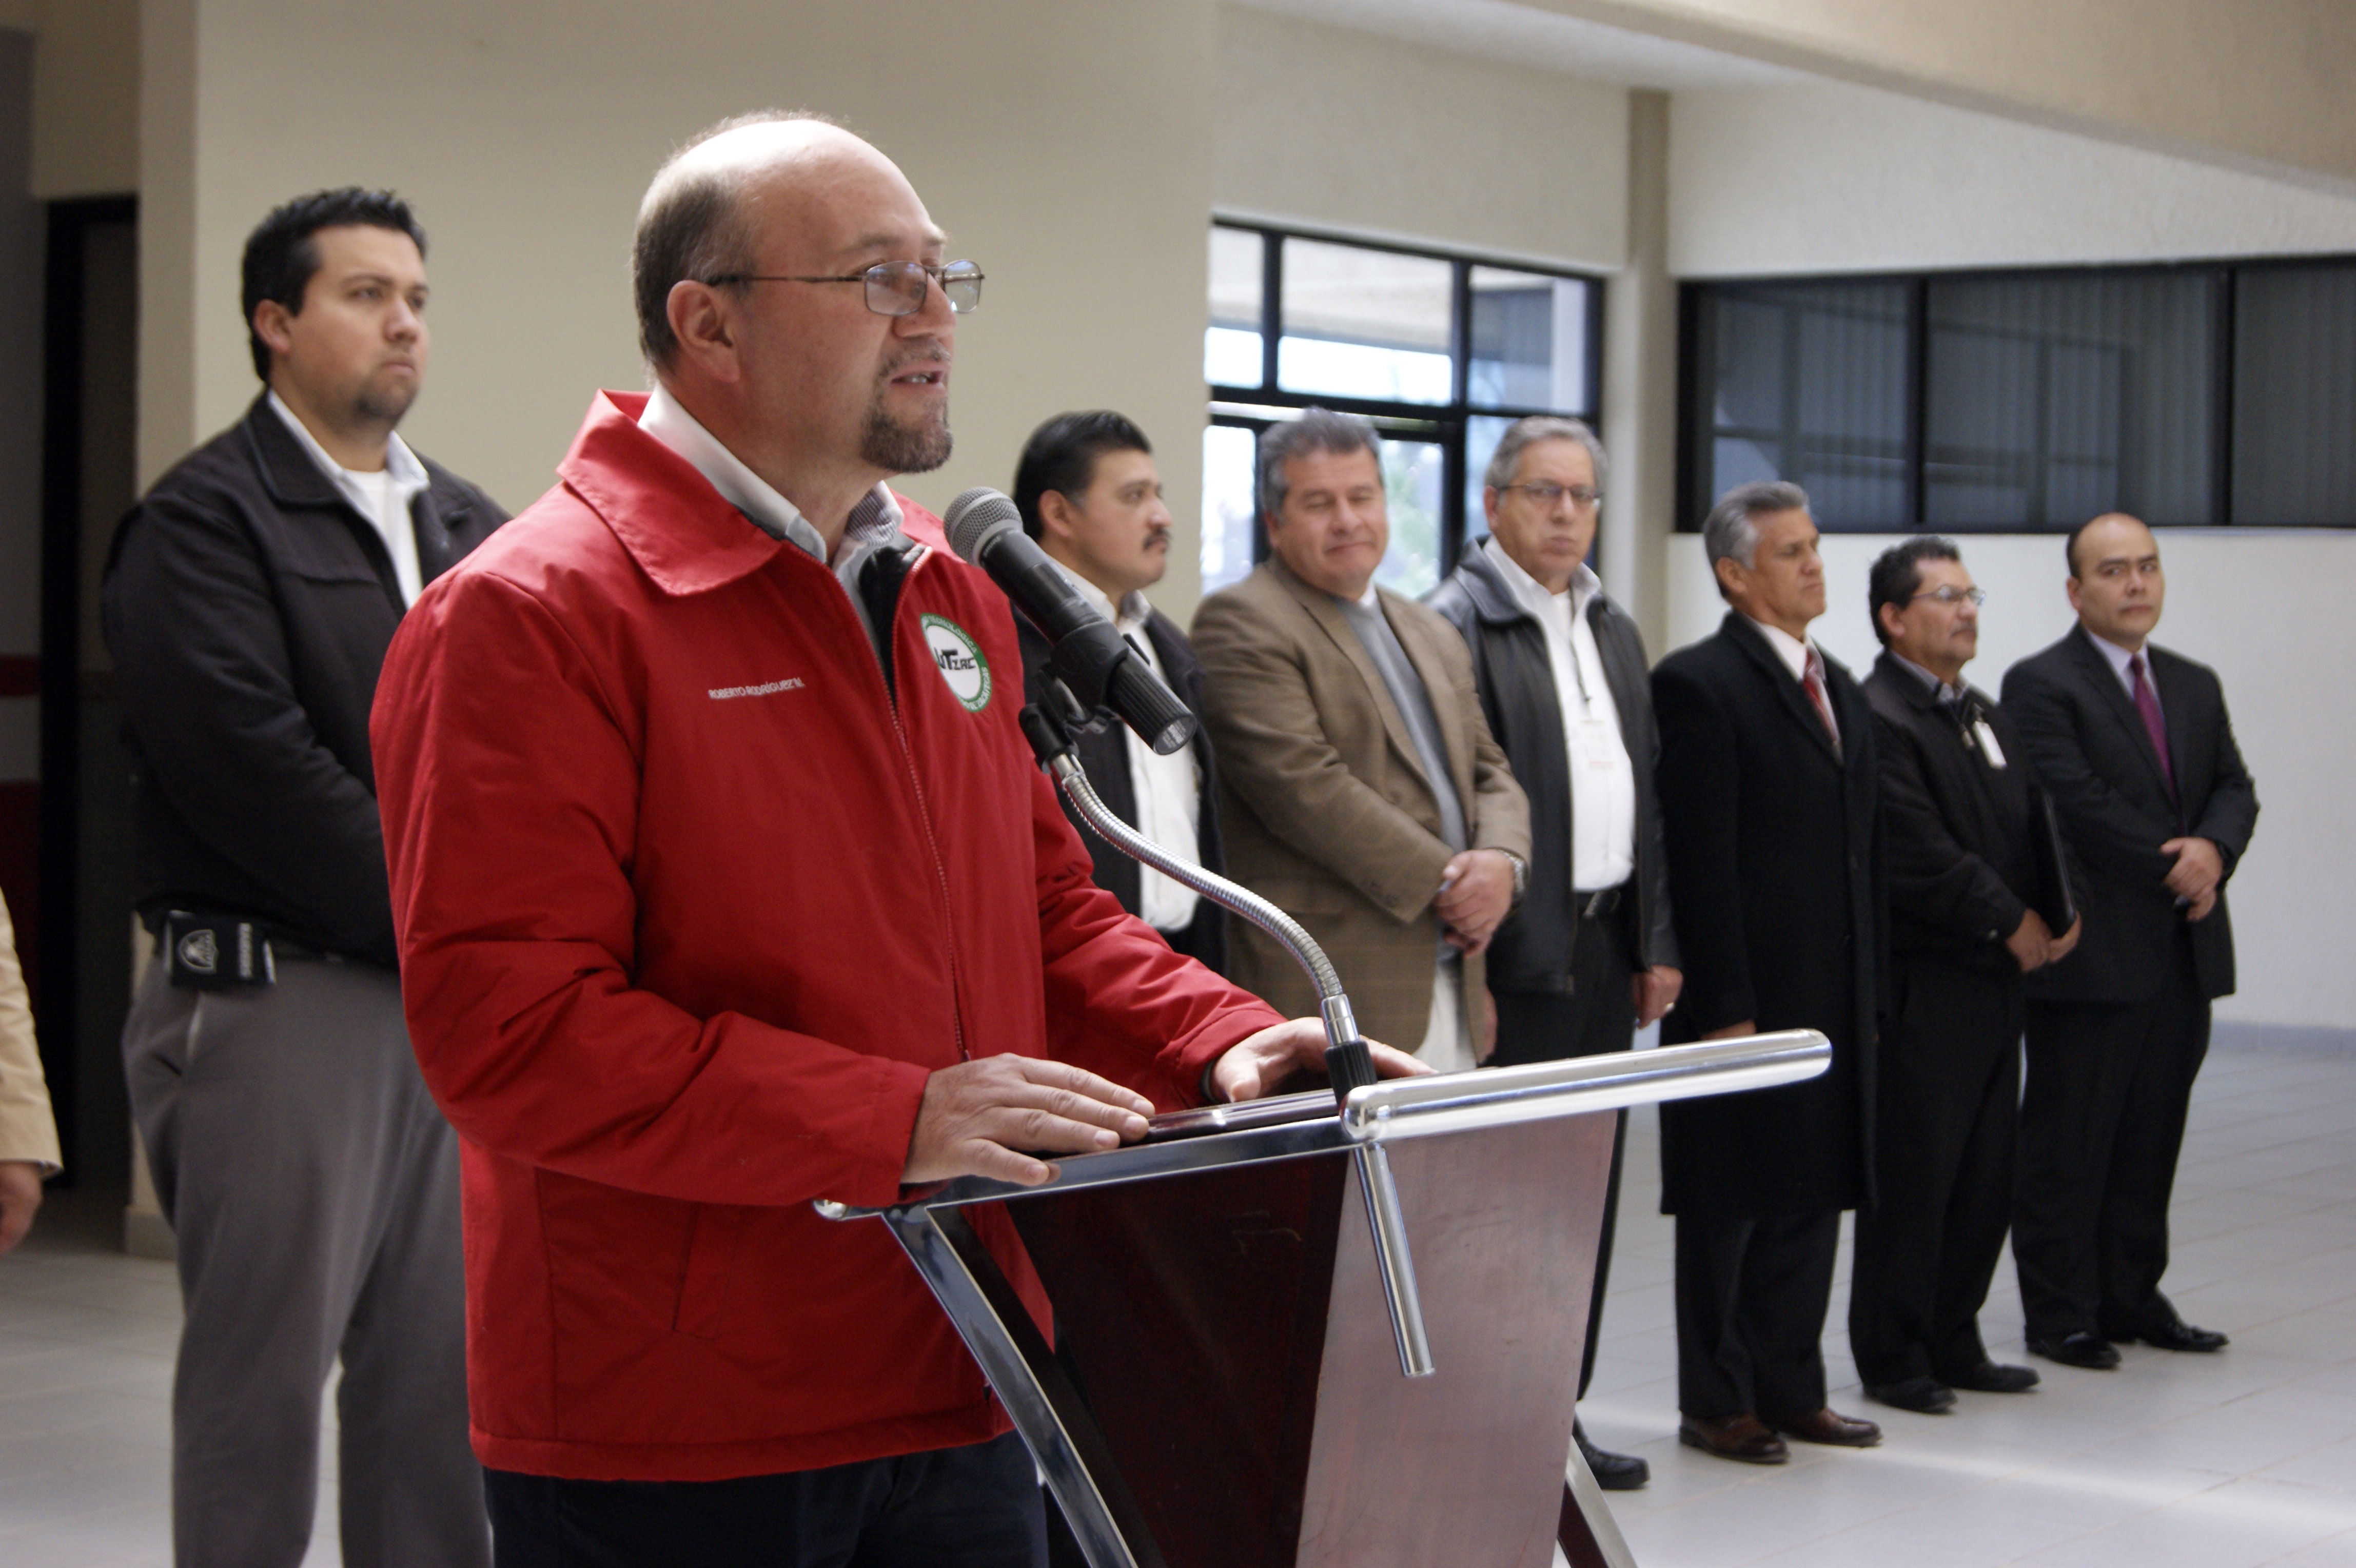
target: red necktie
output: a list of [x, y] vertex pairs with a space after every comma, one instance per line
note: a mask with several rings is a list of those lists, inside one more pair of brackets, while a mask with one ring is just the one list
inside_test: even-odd
[[1804, 685], [1813, 702], [1837, 756], [1840, 751], [1840, 737], [1838, 729], [1829, 706], [1824, 678], [1824, 669], [1820, 655], [1812, 644], [1807, 649], [1804, 668]]
[[2174, 801], [2177, 793], [2163, 719], [2154, 690], [2147, 676], [2144, 659], [2139, 652], [2131, 657], [2129, 667], [2131, 678], [2131, 696], [2159, 762], [2160, 769], [2170, 797]]

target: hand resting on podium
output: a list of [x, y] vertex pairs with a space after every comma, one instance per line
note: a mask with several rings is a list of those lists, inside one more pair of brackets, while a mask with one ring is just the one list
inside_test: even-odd
[[[1053, 1179], [1056, 1167], [1025, 1150], [1055, 1154], [1099, 1153], [1144, 1137], [1152, 1107], [1144, 1097], [1086, 1069], [1050, 1060], [1001, 1054], [937, 1070], [926, 1079], [903, 1172], [904, 1185], [926, 1186], [969, 1175], [1031, 1187]], [[1296, 1072], [1323, 1073], [1325, 1035], [1319, 1020], [1302, 1017], [1264, 1029], [1241, 1040], [1217, 1059], [1208, 1078], [1217, 1097], [1232, 1102], [1261, 1098]], [[1433, 1070], [1402, 1051], [1368, 1040], [1376, 1070], [1384, 1078], [1421, 1075]]]

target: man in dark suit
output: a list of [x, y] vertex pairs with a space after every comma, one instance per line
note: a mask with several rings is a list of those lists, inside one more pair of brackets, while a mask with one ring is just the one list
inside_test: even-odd
[[[1488, 467], [1483, 501], [1490, 533], [1428, 601], [1464, 636], [1486, 720], [1531, 802], [1533, 860], [1527, 894], [1491, 943], [1486, 974], [1498, 1021], [1492, 1064], [1501, 1066], [1631, 1049], [1635, 1030], [1661, 1018], [1681, 986], [1653, 772], [1658, 746], [1641, 635], [1585, 563], [1594, 540], [1605, 472], [1604, 450], [1579, 420], [1542, 415], [1516, 421], [1500, 439]], [[1578, 1391], [1583, 1399], [1593, 1371], [1618, 1203], [1621, 1148], [1615, 1135]], [[1644, 1459], [1593, 1448], [1576, 1422], [1573, 1434], [1601, 1487], [1633, 1490], [1649, 1479]]]
[[2080, 623], [2068, 636], [2008, 671], [2002, 691], [2031, 766], [2051, 793], [2085, 872], [2081, 897], [2087, 930], [2080, 950], [2030, 984], [2014, 1247], [2031, 1351], [2067, 1365], [2102, 1369], [2117, 1365], [2115, 1343], [2136, 1339], [2173, 1351], [2216, 1351], [2226, 1337], [2185, 1324], [2158, 1287], [2168, 1262], [2167, 1214], [2192, 1083], [2208, 1047], [2211, 1001], [2234, 990], [2233, 952], [2222, 886], [2246, 848], [2259, 808], [2212, 670], [2147, 644], [2163, 607], [2164, 584], [2156, 540], [2138, 519], [2110, 512], [2083, 524], [2069, 538], [2067, 594]]
[[[1200, 707], [1201, 670], [1183, 631], [1143, 597], [1166, 569], [1172, 523], [1150, 445], [1141, 428], [1117, 412], [1098, 411], [1061, 414], [1037, 427], [1021, 456], [1012, 492], [1025, 531], [1064, 571], [1075, 589], [1119, 628], [1190, 710]], [[1191, 747], [1162, 757], [1120, 723], [1076, 736], [1076, 750], [1091, 783], [1110, 811], [1164, 849], [1215, 873], [1222, 870], [1213, 757], [1206, 733], [1198, 729]], [[1223, 911], [1176, 881], [1142, 865], [1094, 833], [1064, 801], [1093, 858], [1097, 883], [1159, 930], [1173, 948], [1224, 973], [1226, 951]], [[1049, 645], [1024, 618], [1018, 617], [1027, 702], [1042, 702]]]
[[[1955, 1391], [2021, 1392], [2039, 1381], [2033, 1369], [1992, 1363], [1976, 1325], [2010, 1220], [2019, 1076], [2022, 975], [2069, 954], [2080, 929], [2058, 913], [2065, 899], [2040, 796], [2007, 715], [1961, 675], [1976, 650], [1979, 593], [1951, 540], [1924, 535], [1885, 551], [1869, 572], [1869, 608], [1883, 650], [1863, 687], [1876, 731], [1890, 878], [1891, 983], [1878, 1058], [1876, 1204], [1857, 1215], [1848, 1325], [1852, 1352], [1869, 1397], [1893, 1407], [1931, 1414], [1953, 1406]], [[2040, 905], [2066, 928], [2056, 935]]]
[[1833, 1063], [1820, 1078], [1780, 1088], [1662, 1106], [1663, 1211], [1675, 1215], [1681, 1442], [1725, 1458], [1772, 1465], [1789, 1457], [1778, 1432], [1806, 1441], [1863, 1447], [1879, 1441], [1879, 1427], [1828, 1410], [1820, 1338], [1831, 1287], [1840, 1214], [1870, 1192], [1873, 1065], [1882, 901], [1876, 748], [1869, 712], [1850, 675], [1807, 640], [1806, 626], [1825, 610], [1823, 574], [1805, 493], [1787, 482], [1758, 482], [1730, 489], [1706, 520], [1703, 542], [1721, 594], [1732, 607], [1717, 635], [1664, 659], [1652, 680], [1662, 746], [1657, 777], [1684, 986], [1679, 1009], [1664, 1021], [1664, 1040], [1680, 1043], [1793, 1027], [1818, 1028], [1832, 1041]]

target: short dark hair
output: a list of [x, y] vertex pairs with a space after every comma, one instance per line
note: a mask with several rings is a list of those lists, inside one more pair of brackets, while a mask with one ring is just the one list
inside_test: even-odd
[[294, 315], [300, 312], [308, 285], [321, 264], [314, 237], [320, 229], [351, 226], [377, 227], [404, 233], [413, 241], [422, 258], [427, 251], [427, 238], [406, 202], [390, 191], [345, 187], [295, 198], [273, 209], [250, 234], [243, 252], [241, 301], [255, 374], [266, 381], [271, 371], [271, 350], [252, 324], [259, 305], [266, 300], [277, 302]]
[[1888, 648], [1890, 640], [1879, 618], [1879, 609], [1886, 605], [1905, 606], [1921, 588], [1921, 563], [1931, 559], [1961, 562], [1960, 551], [1954, 541], [1943, 536], [1924, 535], [1909, 539], [1883, 552], [1871, 565], [1869, 577], [1869, 612], [1873, 629], [1881, 645]]
[[1133, 450], [1150, 455], [1152, 449], [1141, 428], [1125, 416], [1111, 410], [1064, 413], [1043, 423], [1028, 439], [1019, 459], [1012, 493], [1026, 534], [1036, 541], [1043, 532], [1039, 500], [1049, 490], [1075, 499], [1092, 486], [1098, 460], [1108, 452]]
[[1381, 451], [1379, 435], [1371, 422], [1357, 414], [1334, 412], [1311, 404], [1296, 417], [1270, 424], [1259, 435], [1257, 451], [1256, 496], [1264, 520], [1279, 517], [1290, 485], [1284, 467], [1290, 459], [1319, 451], [1344, 456], [1363, 450], [1374, 455], [1379, 467]]
[[752, 125], [802, 121], [838, 124], [831, 117], [812, 112], [765, 110], [732, 116], [703, 129], [674, 150], [658, 170], [643, 199], [633, 241], [633, 287], [642, 354], [656, 368], [668, 367], [679, 346], [667, 317], [670, 290], [680, 281], [709, 279], [752, 269], [753, 237], [744, 220], [741, 172], [722, 167], [674, 173], [685, 156], [720, 135]]

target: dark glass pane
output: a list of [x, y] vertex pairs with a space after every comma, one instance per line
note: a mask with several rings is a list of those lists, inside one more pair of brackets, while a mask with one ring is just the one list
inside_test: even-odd
[[1907, 525], [1907, 286], [1878, 282], [1862, 284], [1741, 285], [1715, 290], [1702, 302], [1705, 361], [1701, 371], [1709, 439], [1704, 445], [1703, 504], [1739, 483], [1765, 478], [1790, 479], [1807, 490], [1821, 527], [1855, 530]]
[[2313, 267], [2251, 269], [2239, 274], [2236, 286], [2233, 453], [2233, 521], [2240, 525], [2356, 525], [2356, 265], [2336, 263]]
[[1284, 241], [1280, 384], [1288, 392], [1423, 403], [1446, 403], [1453, 396], [1450, 342], [1453, 268], [1446, 261], [1295, 238]]
[[1594, 392], [1589, 382], [1590, 284], [1585, 281], [1475, 265], [1469, 270], [1471, 295], [1469, 400], [1475, 406], [1515, 406], [1579, 414], [1591, 411]]
[[1211, 384], [1257, 387], [1262, 384], [1263, 237], [1256, 231], [1214, 226], [1211, 230], [1208, 276], [1209, 325], [1206, 330], [1205, 376]]
[[1925, 507], [1928, 523], [1944, 528], [2067, 528], [2105, 510], [2126, 510], [2155, 524], [2212, 521], [2216, 292], [2211, 274], [2170, 272], [1931, 281], [1928, 289]]

